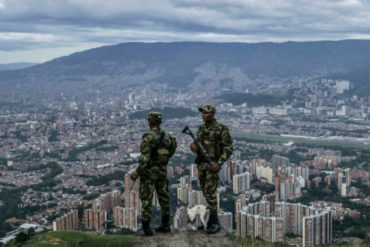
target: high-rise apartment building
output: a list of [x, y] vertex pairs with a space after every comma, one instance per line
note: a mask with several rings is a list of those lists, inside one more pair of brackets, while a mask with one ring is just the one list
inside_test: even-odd
[[247, 190], [250, 189], [250, 173], [248, 172], [244, 172], [246, 173], [238, 174], [233, 176], [233, 192], [234, 194], [238, 194]]
[[263, 164], [257, 164], [256, 167], [256, 174], [257, 178], [261, 180], [270, 184], [274, 184], [273, 181], [273, 169], [270, 167]]
[[103, 194], [93, 201], [92, 205], [92, 209], [95, 210], [104, 210], [108, 212], [111, 212], [113, 208], [113, 207], [122, 205], [121, 204], [121, 194], [119, 190], [114, 190], [114, 191]]
[[246, 210], [239, 213], [239, 220], [240, 224], [237, 227], [237, 235], [244, 237], [260, 237], [260, 238], [270, 242], [283, 242], [283, 219], [276, 217], [262, 217], [264, 216], [249, 214]]
[[177, 187], [177, 199], [180, 203], [181, 202], [185, 204], [188, 204], [189, 202], [189, 196], [190, 188], [188, 184], [186, 185], [181, 186], [181, 185]]
[[103, 210], [98, 210], [86, 209], [88, 210], [84, 210], [84, 221], [85, 229], [90, 230], [98, 230], [100, 231], [105, 229], [106, 225], [107, 216], [107, 212]]
[[187, 229], [188, 223], [187, 208], [183, 206], [181, 206], [181, 207], [177, 209], [174, 215], [173, 220], [173, 228], [176, 229], [184, 230]]
[[78, 217], [78, 212], [77, 210], [73, 210], [68, 213], [54, 220], [52, 224], [53, 224], [53, 231], [76, 230], [78, 229], [79, 222]]
[[349, 188], [351, 184], [351, 170], [348, 168], [344, 169], [339, 169], [337, 170], [338, 174], [337, 180], [338, 188], [340, 195], [343, 197], [347, 196], [347, 193]]
[[329, 245], [332, 241], [332, 215], [330, 211], [325, 211], [318, 214], [313, 215], [309, 216], [305, 216], [303, 219], [303, 225], [302, 244], [303, 246], [324, 245]]
[[191, 181], [196, 180], [197, 180], [198, 176], [198, 169], [196, 164], [192, 164], [188, 166], [188, 167], [190, 174], [190, 179]]
[[128, 228], [129, 229], [133, 231], [137, 231], [137, 211], [133, 208], [125, 208], [118, 206], [113, 208], [113, 224], [118, 227]]
[[[141, 215], [141, 200], [139, 199], [139, 195], [140, 179], [137, 179], [135, 182], [131, 179], [130, 174], [135, 171], [133, 169], [126, 173], [126, 174], [124, 178], [124, 186], [125, 190], [124, 193], [124, 207], [127, 208], [132, 208], [136, 209], [138, 215]], [[121, 205], [116, 205], [119, 206]]]
[[290, 162], [289, 163], [289, 158], [274, 154], [272, 157], [272, 168], [275, 170], [279, 168], [280, 167], [284, 167], [289, 166]]
[[206, 205], [206, 201], [204, 196], [203, 195], [202, 191], [192, 190], [190, 190], [188, 194], [188, 203], [189, 207], [193, 207], [193, 206], [201, 204], [202, 205]]
[[232, 212], [228, 212], [220, 211], [219, 213], [218, 211], [218, 216], [220, 224], [223, 226], [226, 231], [231, 232], [232, 232], [233, 228]]
[[[275, 204], [275, 211], [268, 207], [269, 202], [258, 202], [256, 203], [250, 203], [241, 210], [236, 210], [237, 216], [236, 227], [236, 233], [241, 236], [259, 237], [267, 241], [273, 242], [282, 241], [284, 234], [289, 234], [289, 233], [302, 236], [302, 245], [326, 245], [332, 242], [332, 217], [331, 213], [328, 209], [322, 210], [295, 203], [277, 202]], [[241, 202], [235, 205], [240, 207]]]

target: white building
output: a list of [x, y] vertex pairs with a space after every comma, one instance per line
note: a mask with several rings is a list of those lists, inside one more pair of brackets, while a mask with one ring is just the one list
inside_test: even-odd
[[234, 194], [238, 194], [247, 190], [250, 189], [250, 174], [249, 172], [245, 172], [245, 173], [238, 174], [233, 176], [233, 192]]

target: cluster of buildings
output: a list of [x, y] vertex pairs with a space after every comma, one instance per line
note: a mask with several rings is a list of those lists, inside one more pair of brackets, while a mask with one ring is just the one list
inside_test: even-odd
[[248, 237], [259, 237], [270, 242], [282, 242], [285, 234], [292, 234], [302, 236], [302, 246], [321, 245], [326, 245], [332, 243], [332, 215], [330, 209], [323, 210], [319, 210], [313, 207], [293, 203], [261, 201], [259, 202], [246, 204], [242, 199], [238, 199], [236, 203], [236, 232], [239, 236]]
[[[83, 229], [88, 230], [100, 231], [104, 231], [107, 227], [108, 217], [111, 218], [114, 226], [122, 228], [127, 228], [136, 231], [137, 229], [137, 221], [138, 211], [133, 207], [128, 207], [129, 201], [125, 207], [121, 207], [122, 196], [119, 190], [115, 190], [101, 195], [96, 199], [92, 201], [92, 209], [85, 209], [83, 212]], [[74, 230], [81, 229], [79, 218], [77, 210], [73, 210], [68, 213], [58, 218], [53, 221], [53, 231], [68, 230]]]
[[[131, 164], [137, 160], [142, 133], [148, 129], [144, 118], [138, 120], [130, 119], [131, 114], [141, 110], [151, 109], [155, 106], [184, 106], [195, 111], [199, 106], [198, 102], [206, 96], [205, 91], [197, 95], [186, 92], [167, 93], [165, 88], [160, 86], [155, 90], [150, 87], [129, 90], [107, 100], [101, 96], [84, 101], [67, 100], [49, 101], [31, 108], [17, 107], [10, 109], [0, 108], [0, 190], [11, 190], [15, 188], [27, 188], [21, 197], [19, 208], [42, 206], [48, 209], [32, 216], [32, 219], [41, 222], [46, 218], [62, 212], [64, 213], [52, 223], [55, 230], [84, 229], [102, 231], [110, 221], [116, 226], [130, 229], [136, 232], [141, 213], [141, 203], [139, 197], [139, 180], [134, 183], [129, 177], [130, 167], [123, 163], [127, 162]], [[233, 193], [247, 202], [254, 201], [261, 196], [261, 192], [251, 190], [254, 178], [274, 186], [276, 190], [271, 194], [265, 195], [264, 199], [269, 202], [274, 214], [248, 213], [250, 221], [244, 221], [257, 229], [275, 229], [250, 233], [272, 242], [279, 241], [281, 224], [283, 234], [291, 231], [283, 216], [277, 215], [274, 202], [285, 201], [299, 198], [302, 194], [302, 189], [314, 185], [318, 186], [324, 179], [327, 184], [334, 183], [342, 197], [359, 195], [358, 191], [354, 188], [352, 179], [361, 180], [364, 185], [370, 186], [369, 172], [360, 165], [350, 169], [337, 168], [338, 164], [356, 159], [356, 155], [344, 156], [338, 151], [323, 150], [315, 147], [304, 147], [303, 156], [314, 158], [293, 165], [283, 154], [295, 149], [294, 144], [287, 146], [276, 143], [251, 142], [235, 140], [238, 146], [233, 153], [234, 158], [223, 165], [219, 175], [222, 181], [220, 185], [226, 185]], [[295, 102], [268, 107], [251, 107], [247, 104], [235, 105], [231, 103], [222, 103], [217, 106], [217, 119], [228, 126], [231, 131], [243, 131], [254, 134], [265, 133], [288, 133], [294, 135], [318, 137], [333, 129], [342, 135], [349, 134], [366, 142], [368, 135], [370, 96], [366, 99], [358, 97], [340, 98], [351, 86], [348, 81], [343, 81], [323, 79], [318, 81], [299, 84], [299, 89], [293, 93], [305, 102]], [[188, 166], [189, 175], [183, 176], [187, 172], [185, 166], [191, 162], [185, 164], [171, 164], [168, 168], [168, 176], [181, 176], [179, 183], [176, 187], [176, 196], [179, 204], [189, 207], [199, 204], [206, 204], [203, 194], [197, 187], [197, 167], [193, 164]], [[326, 209], [322, 209], [314, 213], [302, 213], [303, 217], [299, 223], [299, 234], [314, 243], [326, 242], [321, 237], [317, 241], [318, 231], [318, 218]], [[49, 174], [50, 169], [41, 167], [50, 161], [55, 162], [64, 170], [54, 178], [55, 185], [47, 192], [35, 190], [33, 185], [42, 184], [44, 176]], [[165, 119], [163, 128], [172, 130], [187, 125], [193, 129], [202, 122], [200, 115], [177, 119]], [[176, 130], [173, 134], [178, 141], [178, 147], [174, 157], [181, 161], [187, 160], [189, 152], [189, 140]], [[233, 219], [237, 224], [240, 219], [230, 212], [223, 212], [219, 202], [219, 218], [225, 228], [232, 231]], [[88, 182], [97, 177], [112, 174], [118, 172], [126, 172], [124, 179], [115, 179], [106, 184], [92, 185]], [[180, 207], [174, 216], [174, 227], [181, 228], [187, 220], [183, 215], [184, 208]], [[81, 204], [85, 207], [92, 203], [91, 209], [87, 209], [76, 219], [76, 210], [65, 214], [65, 209], [76, 208]], [[267, 161], [262, 159], [262, 149], [283, 155], [274, 155]], [[334, 204], [335, 213], [342, 217], [349, 212]], [[123, 185], [126, 190], [122, 196], [119, 191], [103, 193]], [[88, 194], [103, 194], [93, 201], [83, 198]], [[320, 175], [310, 181], [309, 175], [318, 175], [324, 171], [328, 174], [323, 179]], [[334, 119], [335, 121], [312, 121], [311, 116], [323, 120]], [[89, 148], [92, 144], [106, 143], [96, 148]], [[158, 201], [154, 195], [153, 206], [158, 208]], [[242, 113], [230, 117], [230, 112]], [[349, 121], [340, 121], [350, 117], [355, 119]], [[239, 205], [237, 212], [242, 212], [243, 207]], [[218, 194], [218, 201], [222, 200], [222, 195]]]
[[59, 217], [53, 221], [53, 231], [73, 230], [78, 230], [79, 228], [79, 222], [78, 211], [76, 210], [71, 210], [69, 213], [65, 214], [61, 217]]

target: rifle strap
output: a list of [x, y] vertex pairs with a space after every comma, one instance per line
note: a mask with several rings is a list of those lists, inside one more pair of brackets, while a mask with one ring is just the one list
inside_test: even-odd
[[162, 130], [161, 135], [158, 143], [157, 150], [162, 143], [163, 139], [165, 135], [165, 132], [163, 131]]

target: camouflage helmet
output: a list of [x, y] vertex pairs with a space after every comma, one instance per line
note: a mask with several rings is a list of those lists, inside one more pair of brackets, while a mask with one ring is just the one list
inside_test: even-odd
[[148, 115], [147, 120], [152, 120], [152, 121], [161, 123], [162, 118], [162, 114], [158, 112], [150, 112]]
[[207, 104], [201, 107], [199, 107], [199, 111], [201, 112], [210, 113], [214, 113], [216, 112], [216, 108], [214, 106]]

